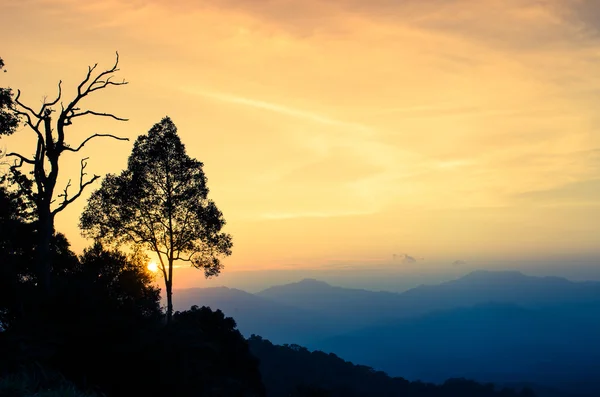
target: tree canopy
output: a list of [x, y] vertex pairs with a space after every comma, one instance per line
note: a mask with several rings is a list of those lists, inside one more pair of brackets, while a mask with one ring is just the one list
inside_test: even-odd
[[128, 162], [127, 169], [118, 175], [107, 175], [99, 189], [93, 192], [80, 219], [80, 226], [85, 236], [116, 245], [129, 244], [155, 252], [160, 260], [159, 266], [165, 280], [168, 306], [167, 313], [169, 320], [173, 311], [172, 297], [173, 265], [175, 261], [189, 262], [193, 266], [204, 271], [207, 277], [219, 274], [222, 268], [221, 258], [231, 254], [232, 240], [230, 235], [222, 232], [225, 222], [223, 215], [212, 200], [208, 199], [209, 190], [201, 162], [189, 156], [177, 133], [177, 128], [169, 117], [165, 117], [151, 128], [147, 135], [138, 136]]
[[[13, 133], [17, 128], [19, 119], [12, 109], [13, 105], [12, 90], [9, 88], [0, 87], [0, 137], [3, 135], [9, 135]], [[5, 64], [2, 58], [0, 58], [0, 71], [2, 70], [6, 71], [4, 68]]]

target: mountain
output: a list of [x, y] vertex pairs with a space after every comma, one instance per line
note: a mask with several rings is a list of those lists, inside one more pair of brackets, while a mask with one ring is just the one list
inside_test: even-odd
[[352, 289], [332, 286], [324, 282], [313, 279], [305, 279], [299, 282], [278, 286], [274, 286], [257, 293], [256, 295], [279, 303], [320, 313], [335, 321], [340, 330], [360, 328], [389, 318], [395, 318], [402, 301], [400, 294], [388, 292], [376, 292], [359, 289]]
[[562, 307], [566, 308], [582, 305], [593, 307], [600, 307], [600, 282], [573, 282], [563, 278], [553, 277], [534, 277], [511, 271], [498, 272], [490, 271], [476, 271], [466, 275], [461, 278], [436, 285], [416, 287], [403, 293], [379, 292], [335, 287], [316, 280], [308, 279], [295, 283], [268, 288], [256, 295], [287, 305], [319, 312], [333, 318], [347, 327], [365, 326], [390, 319], [418, 316], [436, 310], [466, 307], [478, 304], [492, 302], [514, 303], [527, 307]]
[[501, 272], [487, 271], [475, 271], [459, 279], [432, 286], [422, 286], [409, 290], [402, 294], [405, 300], [411, 303], [416, 307], [421, 307], [426, 311], [437, 309], [465, 306], [488, 302], [501, 302], [518, 304], [523, 306], [530, 307], [564, 306], [564, 305], [600, 303], [600, 282], [575, 282], [559, 277], [538, 277], [528, 276], [516, 271], [505, 271]]
[[304, 343], [314, 340], [309, 335], [322, 335], [329, 334], [338, 329], [332, 321], [322, 314], [283, 304], [236, 289], [221, 287], [214, 288], [202, 288], [182, 289], [174, 291], [174, 310], [187, 310], [193, 305], [210, 307], [215, 310], [220, 309], [226, 315], [234, 318], [241, 333], [247, 337], [252, 334], [267, 335], [277, 343]]
[[558, 316], [555, 310], [526, 308], [511, 304], [490, 303], [469, 307], [436, 312], [414, 318], [407, 318], [326, 339], [310, 347], [329, 352], [333, 352], [354, 362], [360, 362], [391, 374], [438, 383], [450, 377], [465, 377], [480, 381], [500, 383], [528, 381], [567, 390], [594, 393], [600, 390], [600, 385], [595, 379], [600, 367], [600, 322], [596, 311], [596, 318], [561, 312]]

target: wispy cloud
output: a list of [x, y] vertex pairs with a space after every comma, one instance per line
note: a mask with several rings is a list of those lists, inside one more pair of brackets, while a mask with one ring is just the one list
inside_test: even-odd
[[286, 220], [300, 218], [306, 219], [307, 218], [327, 218], [350, 217], [358, 216], [371, 215], [377, 211], [329, 211], [327, 212], [274, 212], [264, 213], [259, 216], [263, 219], [270, 220]]
[[340, 127], [364, 133], [368, 133], [372, 132], [372, 128], [359, 124], [340, 120], [333, 118], [314, 112], [299, 109], [281, 104], [269, 102], [261, 100], [227, 93], [207, 91], [184, 87], [183, 90], [193, 94], [227, 103], [240, 105], [273, 112], [284, 115], [328, 126]]

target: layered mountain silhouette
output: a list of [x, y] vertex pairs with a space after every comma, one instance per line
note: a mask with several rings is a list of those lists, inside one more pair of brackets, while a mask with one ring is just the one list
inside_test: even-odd
[[436, 382], [452, 377], [464, 376], [468, 378], [499, 383], [526, 381], [574, 390], [573, 384], [590, 382], [595, 379], [600, 370], [600, 323], [578, 315], [561, 314], [545, 309], [526, 309], [514, 304], [489, 303], [467, 308], [452, 309], [433, 313], [414, 318], [403, 319], [324, 340], [313, 345], [324, 351], [332, 351], [344, 358], [382, 369], [391, 375]]
[[295, 343], [312, 349], [330, 352], [353, 362], [371, 366], [395, 376], [437, 382], [454, 377], [468, 377], [479, 381], [503, 383], [533, 382], [565, 389], [593, 393], [600, 391], [600, 384], [594, 380], [600, 372], [600, 282], [575, 282], [556, 277], [531, 277], [518, 272], [475, 271], [461, 278], [436, 285], [420, 286], [402, 293], [380, 292], [336, 287], [314, 279], [269, 288], [256, 294], [225, 288], [200, 289], [177, 291], [177, 306], [184, 309], [192, 304], [209, 306], [235, 318], [242, 333], [247, 336], [257, 334], [276, 343]]
[[263, 335], [268, 335], [274, 343], [286, 343], [291, 340], [306, 341], [307, 335], [328, 335], [339, 330], [326, 316], [318, 312], [308, 310], [273, 301], [241, 290], [223, 287], [214, 288], [199, 288], [176, 290], [175, 310], [188, 310], [192, 305], [206, 306], [223, 311], [226, 315], [234, 318], [241, 332], [247, 336], [252, 334]]

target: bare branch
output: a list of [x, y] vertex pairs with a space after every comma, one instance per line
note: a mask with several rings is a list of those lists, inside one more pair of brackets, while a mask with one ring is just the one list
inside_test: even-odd
[[78, 87], [78, 95], [63, 109], [59, 118], [59, 131], [64, 126], [72, 125], [72, 118], [85, 115], [86, 114], [92, 114], [100, 116], [112, 117], [120, 121], [126, 121], [126, 119], [119, 118], [111, 114], [99, 113], [88, 111], [79, 114], [75, 113], [79, 109], [77, 106], [80, 101], [92, 92], [105, 88], [110, 85], [116, 85], [116, 86], [129, 84], [124, 80], [121, 82], [114, 82], [111, 80], [112, 76], [111, 75], [119, 70], [118, 68], [119, 56], [117, 51], [116, 56], [116, 60], [113, 67], [100, 73], [94, 78], [91, 77], [93, 72], [96, 68], [97, 64], [92, 67], [88, 67], [88, 72], [86, 77]]
[[97, 63], [90, 67], [88, 67], [88, 72], [85, 79], [82, 81], [78, 87], [78, 96], [82, 95], [82, 91], [80, 90], [86, 85], [84, 84], [88, 83], [92, 73], [94, 71], [98, 64]]
[[22, 103], [19, 99], [20, 99], [21, 92], [18, 88], [17, 93], [17, 94], [14, 100], [15, 103], [21, 107], [28, 111], [32, 114], [37, 118], [39, 119], [42, 118], [42, 115], [37, 113], [30, 107]]
[[93, 175], [93, 177], [87, 181], [84, 182], [84, 179], [87, 174], [84, 169], [87, 167], [87, 160], [90, 159], [86, 157], [81, 160], [81, 164], [79, 185], [79, 189], [77, 193], [72, 197], [68, 199], [67, 191], [70, 186], [70, 180], [65, 189], [64, 193], [60, 195], [64, 199], [61, 203], [56, 209], [51, 212], [53, 216], [65, 209], [68, 205], [75, 201], [82, 193], [86, 187], [95, 182], [95, 181], [101, 177], [97, 175]]
[[[124, 80], [121, 82], [112, 82], [110, 79], [113, 77], [108, 75], [110, 75], [118, 71], [119, 55], [116, 51], [116, 59], [115, 63], [111, 69], [106, 70], [98, 75], [93, 80], [83, 92], [80, 92], [81, 99], [91, 92], [107, 87], [109, 85], [124, 85], [128, 83]], [[109, 76], [105, 80], [101, 80], [104, 76]], [[89, 77], [85, 79], [89, 81]], [[95, 64], [94, 68], [97, 66]]]
[[94, 82], [96, 83], [94, 84], [98, 84], [100, 85], [94, 87], [90, 87], [89, 92], [91, 92], [99, 90], [105, 88], [110, 85], [119, 86], [128, 84], [128, 82], [123, 79], [122, 81], [118, 82], [116, 82], [110, 81], [110, 78], [106, 79], [108, 80]]
[[118, 140], [125, 141], [129, 141], [129, 138], [125, 138], [116, 136], [111, 134], [94, 134], [83, 141], [78, 147], [74, 149], [67, 146], [64, 147], [64, 150], [69, 151], [76, 152], [83, 148], [86, 143], [96, 137], [109, 137]]
[[65, 188], [63, 191], [63, 193], [58, 195], [58, 197], [62, 197], [65, 199], [63, 200], [68, 200], [68, 190], [71, 185], [71, 179], [69, 179]]
[[62, 80], [60, 80], [58, 86], [58, 93], [56, 99], [51, 102], [48, 103], [44, 102], [44, 103], [41, 110], [40, 110], [39, 114], [42, 114], [46, 107], [51, 107], [57, 104], [61, 98], [62, 94]]
[[[68, 124], [66, 122], [65, 125], [71, 124], [71, 119], [89, 114], [92, 115], [104, 117], [109, 117], [114, 119], [118, 121], [128, 121], [128, 119], [122, 118], [119, 117], [109, 113], [96, 112], [91, 110], [90, 110], [85, 111], [80, 113], [76, 113], [72, 112], [72, 114], [68, 116], [67, 121], [68, 119]], [[77, 109], [72, 109], [75, 110]]]
[[35, 160], [29, 159], [17, 153], [9, 153], [5, 155], [7, 156], [11, 156], [16, 157], [20, 159], [21, 163], [18, 167], [22, 166], [23, 161], [24, 162], [28, 164], [35, 165]]

